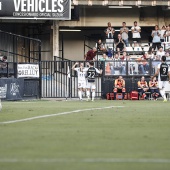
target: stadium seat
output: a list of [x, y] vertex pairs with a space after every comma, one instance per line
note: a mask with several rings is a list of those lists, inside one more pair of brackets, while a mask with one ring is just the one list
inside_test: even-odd
[[110, 93], [107, 93], [106, 95], [106, 99], [109, 100], [110, 100]]
[[149, 50], [149, 46], [144, 46], [143, 49], [144, 52], [148, 52]]
[[122, 100], [122, 93], [117, 93], [116, 96], [116, 100]]
[[139, 52], [142, 52], [143, 51], [141, 47], [134, 47], [134, 51], [137, 52], [135, 51]]
[[114, 93], [110, 93], [110, 100], [114, 100]]
[[124, 100], [128, 100], [129, 98], [129, 93], [125, 93]]
[[138, 96], [138, 92], [136, 91], [131, 91], [130, 95], [130, 99], [133, 100], [138, 100], [139, 99]]
[[134, 51], [132, 47], [126, 47], [126, 51], [131, 54], [133, 54], [133, 50]]

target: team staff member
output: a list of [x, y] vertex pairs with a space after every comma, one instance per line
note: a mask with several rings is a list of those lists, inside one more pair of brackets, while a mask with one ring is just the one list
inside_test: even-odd
[[86, 93], [87, 97], [87, 101], [91, 100], [90, 99], [90, 89], [92, 92], [92, 101], [94, 101], [95, 95], [95, 88], [96, 90], [95, 81], [95, 77], [97, 73], [100, 74], [102, 74], [102, 70], [98, 70], [98, 69], [94, 67], [94, 62], [92, 61], [89, 62], [89, 67], [87, 71], [87, 80], [86, 89], [87, 89]]
[[146, 98], [146, 96], [145, 92], [147, 92], [149, 88], [147, 82], [146, 83], [145, 78], [146, 77], [142, 76], [140, 81], [138, 81], [138, 92], [140, 97], [144, 96], [142, 97]]
[[162, 63], [158, 64], [157, 71], [153, 77], [152, 78], [156, 77], [157, 75], [158, 77], [158, 84], [160, 92], [160, 93], [162, 96], [164, 100], [162, 101], [167, 102], [167, 99], [165, 93], [165, 87], [167, 82], [169, 81], [170, 84], [170, 68], [166, 62], [166, 56], [162, 56], [161, 61], [161, 62]]
[[153, 98], [155, 99], [153, 100], [157, 100], [157, 99], [159, 95], [158, 82], [156, 79], [156, 77], [155, 77], [149, 81], [149, 88]]
[[84, 58], [87, 62], [88, 61], [94, 60], [97, 52], [97, 50], [94, 46], [93, 49], [88, 51], [87, 54], [86, 53]]
[[116, 100], [116, 94], [118, 93], [122, 93], [122, 99], [124, 99], [125, 93], [126, 92], [125, 85], [125, 81], [122, 76], [119, 76], [116, 80], [115, 78], [114, 88], [113, 93], [114, 91], [114, 100]]

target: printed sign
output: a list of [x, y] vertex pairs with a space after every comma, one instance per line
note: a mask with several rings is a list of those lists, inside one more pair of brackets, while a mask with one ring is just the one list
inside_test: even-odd
[[0, 98], [6, 98], [7, 90], [7, 84], [4, 84], [4, 86], [0, 86]]
[[18, 78], [23, 77], [38, 78], [39, 78], [39, 65], [37, 64], [18, 64], [17, 67], [17, 76]]
[[63, 20], [70, 20], [71, 18], [71, 0], [0, 0], [0, 18], [9, 19], [42, 19]]

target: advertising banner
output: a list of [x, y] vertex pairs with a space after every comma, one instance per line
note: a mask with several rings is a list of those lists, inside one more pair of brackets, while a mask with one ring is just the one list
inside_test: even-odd
[[30, 78], [39, 78], [39, 65], [37, 64], [18, 64], [17, 67], [17, 77], [19, 78], [23, 77]]
[[24, 79], [6, 78], [1, 78], [0, 81], [0, 97], [1, 99], [12, 100], [22, 100], [23, 96], [24, 88]]
[[3, 19], [33, 19], [60, 20], [70, 20], [71, 18], [71, 0], [0, 0], [0, 18]]

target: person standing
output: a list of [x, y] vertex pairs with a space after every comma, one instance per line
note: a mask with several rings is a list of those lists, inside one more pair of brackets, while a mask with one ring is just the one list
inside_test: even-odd
[[155, 27], [155, 30], [152, 31], [151, 36], [153, 37], [152, 44], [152, 50], [154, 51], [156, 48], [156, 46], [158, 50], [161, 45], [161, 40], [160, 39], [161, 33], [157, 24]]
[[89, 68], [85, 70], [87, 70], [87, 78], [86, 91], [87, 89], [86, 93], [87, 97], [87, 101], [91, 100], [90, 99], [90, 89], [92, 92], [92, 101], [94, 101], [95, 95], [95, 88], [96, 90], [95, 81], [95, 76], [98, 74], [96, 73], [101, 74], [102, 74], [102, 70], [98, 70], [98, 69], [94, 67], [94, 63], [95, 62], [91, 61], [89, 63]]
[[97, 51], [96, 47], [93, 47], [93, 49], [88, 51], [85, 55], [84, 58], [87, 62], [88, 61], [94, 60], [96, 55]]
[[82, 64], [81, 62], [79, 67], [75, 67], [79, 65], [79, 63], [77, 62], [72, 66], [72, 70], [76, 71], [77, 72], [78, 82], [78, 95], [80, 100], [82, 101], [82, 94], [84, 90], [85, 92], [86, 84], [86, 78], [85, 80], [86, 76], [86, 72], [87, 68], [85, 68], [83, 62]]
[[104, 31], [106, 35], [106, 40], [108, 38], [109, 39], [113, 39], [114, 37], [114, 35], [115, 31], [113, 27], [112, 27], [110, 22], [108, 22], [108, 27], [104, 30], [106, 31]]
[[166, 56], [162, 56], [161, 61], [160, 65], [159, 63], [157, 69], [157, 70], [155, 74], [152, 78], [152, 79], [157, 76], [158, 76], [158, 84], [161, 96], [162, 96], [164, 100], [163, 101], [163, 102], [167, 102], [167, 99], [165, 93], [165, 88], [167, 81], [168, 80], [170, 84], [170, 68], [166, 62]]
[[165, 42], [170, 42], [170, 26], [166, 26], [166, 29], [164, 33]]
[[132, 33], [132, 38], [134, 42], [140, 43], [141, 35], [140, 36], [141, 28], [141, 27], [137, 25], [137, 21], [134, 21], [134, 27], [133, 25], [131, 29]]
[[128, 35], [129, 30], [127, 26], [126, 28], [126, 22], [123, 22], [122, 25], [123, 26], [120, 30], [120, 33], [124, 42], [127, 48], [129, 46]]
[[161, 37], [160, 35], [161, 42], [164, 42], [165, 40], [164, 34], [165, 36], [166, 27], [164, 26], [162, 26], [161, 31], [160, 29]]

